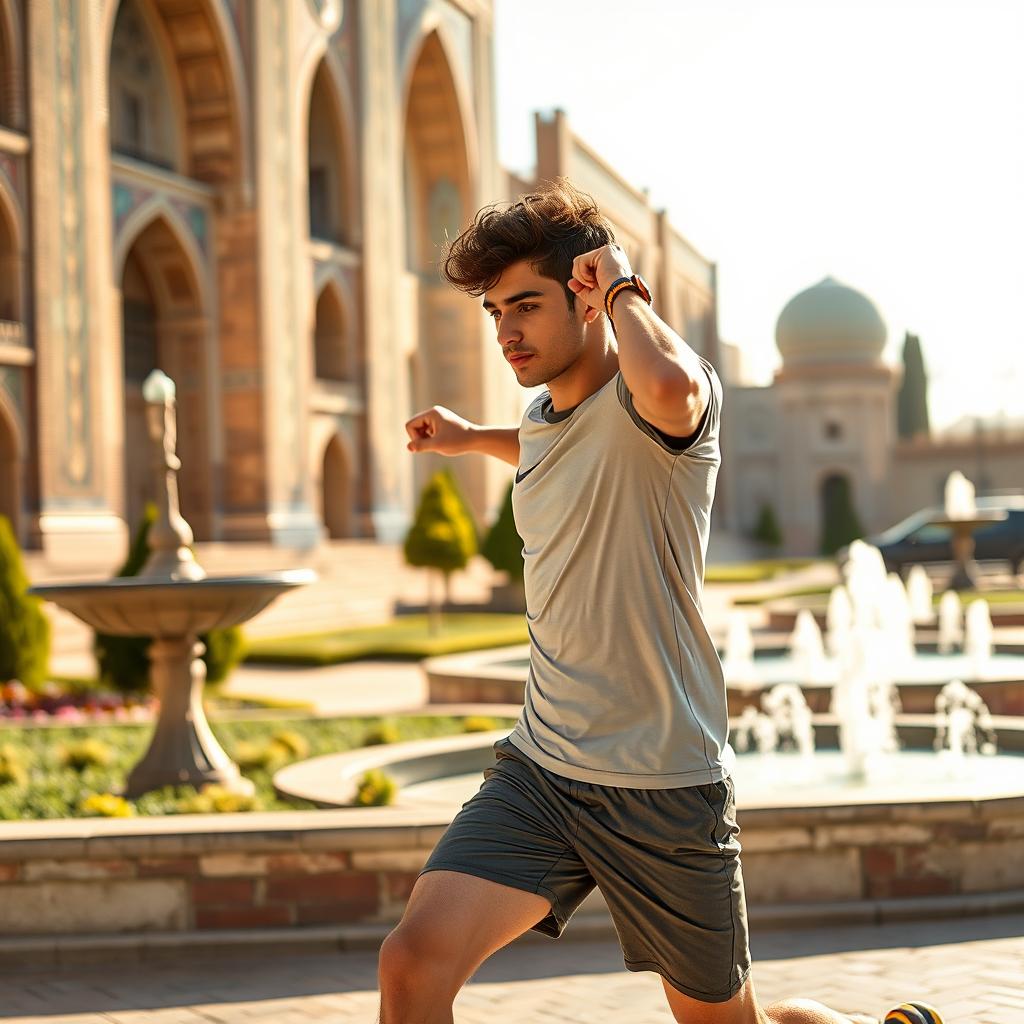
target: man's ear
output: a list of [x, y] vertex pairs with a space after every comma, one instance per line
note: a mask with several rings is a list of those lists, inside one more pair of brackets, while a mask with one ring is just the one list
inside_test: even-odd
[[597, 318], [603, 314], [602, 310], [592, 307], [588, 307], [584, 315], [585, 322], [589, 324], [594, 322]]

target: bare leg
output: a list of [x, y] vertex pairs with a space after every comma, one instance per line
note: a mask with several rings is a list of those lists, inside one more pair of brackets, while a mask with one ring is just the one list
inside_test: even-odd
[[461, 987], [486, 958], [519, 936], [547, 915], [551, 904], [545, 897], [458, 872], [437, 870], [426, 873], [417, 880], [400, 923], [386, 938], [380, 950], [379, 975], [381, 1002], [378, 1024], [453, 1024], [452, 1003]]
[[678, 991], [662, 977], [662, 982], [674, 1020], [688, 1024], [867, 1024], [876, 1020], [868, 1016], [841, 1014], [813, 1000], [796, 999], [779, 1002], [763, 1007], [759, 1007], [750, 978], [732, 999], [722, 1003], [708, 1003], [697, 1000]]

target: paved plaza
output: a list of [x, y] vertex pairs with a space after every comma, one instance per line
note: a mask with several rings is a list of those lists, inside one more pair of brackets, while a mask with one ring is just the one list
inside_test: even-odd
[[[315, 1021], [368, 1024], [377, 1018], [376, 955], [373, 951], [300, 953], [261, 949], [245, 955], [189, 957], [179, 955], [153, 962], [132, 962], [131, 957], [103, 958], [87, 966], [0, 976], [0, 1017], [15, 1024], [200, 1024], [265, 1021], [280, 1024]], [[948, 1024], [1024, 1024], [1024, 914], [931, 922], [763, 933], [754, 936], [755, 982], [764, 1001], [798, 994], [816, 997], [839, 1008], [875, 1013], [912, 995], [928, 999], [944, 1010]], [[655, 974], [625, 972], [616, 942], [572, 940], [572, 924], [561, 941], [540, 937], [511, 945], [487, 961], [461, 992], [454, 1007], [457, 1024], [571, 1024], [666, 1024], [672, 1020]]]

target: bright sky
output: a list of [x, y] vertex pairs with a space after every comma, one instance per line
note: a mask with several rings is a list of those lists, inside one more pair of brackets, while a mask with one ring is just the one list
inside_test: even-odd
[[533, 110], [565, 109], [573, 130], [632, 182], [649, 188], [654, 206], [667, 208], [675, 226], [719, 268], [720, 335], [741, 348], [757, 383], [767, 383], [778, 361], [773, 335], [777, 316], [790, 297], [829, 274], [872, 297], [889, 327], [888, 360], [898, 362], [905, 330], [920, 335], [929, 376], [932, 425], [941, 427], [966, 414], [1024, 416], [1024, 3], [1019, 0], [554, 0], [496, 0], [495, 46], [500, 159], [507, 168], [522, 171], [534, 167]]

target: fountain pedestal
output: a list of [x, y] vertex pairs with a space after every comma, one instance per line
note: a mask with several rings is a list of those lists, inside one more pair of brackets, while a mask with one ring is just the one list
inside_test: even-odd
[[154, 640], [148, 650], [151, 663], [150, 678], [154, 693], [159, 701], [159, 716], [149, 748], [128, 776], [123, 795], [129, 798], [166, 786], [191, 785], [198, 789], [212, 782], [238, 794], [252, 795], [255, 784], [242, 776], [237, 765], [231, 761], [210, 729], [202, 701], [206, 670], [202, 657], [204, 647], [193, 634], [180, 638]]

